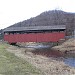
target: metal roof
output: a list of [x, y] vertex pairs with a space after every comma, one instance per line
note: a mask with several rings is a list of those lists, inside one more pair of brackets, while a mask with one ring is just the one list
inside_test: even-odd
[[62, 29], [66, 29], [66, 26], [64, 25], [54, 25], [50, 26], [35, 26], [23, 27], [16, 27], [6, 28], [5, 27], [4, 32], [8, 32], [19, 31], [27, 31], [34, 30], [32, 31], [37, 30], [54, 30], [59, 29], [57, 30]]

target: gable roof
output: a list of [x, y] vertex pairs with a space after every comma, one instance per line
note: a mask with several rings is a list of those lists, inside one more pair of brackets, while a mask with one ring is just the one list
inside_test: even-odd
[[66, 29], [66, 26], [64, 25], [55, 25], [51, 26], [35, 26], [23, 27], [16, 27], [6, 28], [5, 27], [4, 32], [8, 32], [19, 31], [28, 31], [32, 30], [32, 31], [36, 30], [40, 31], [38, 30], [57, 30], [62, 29]]

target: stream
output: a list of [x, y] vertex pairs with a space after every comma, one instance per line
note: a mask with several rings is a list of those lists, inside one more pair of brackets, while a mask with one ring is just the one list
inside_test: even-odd
[[[40, 44], [36, 45], [38, 44], [34, 45], [28, 45], [23, 48], [33, 48], [35, 49], [31, 52], [36, 55], [40, 55], [48, 57], [53, 57], [59, 59], [60, 57], [64, 58], [61, 60], [65, 61], [63, 62], [69, 66], [74, 67], [75, 67], [75, 53], [71, 53], [71, 54], [68, 53], [66, 54], [60, 51], [54, 50], [51, 49], [52, 46], [50, 45], [46, 45]], [[21, 47], [21, 46], [20, 45], [20, 47]], [[23, 47], [23, 46], [22, 45], [22, 47]]]
[[65, 64], [69, 65], [67, 66], [75, 67], [75, 58], [71, 57], [72, 58], [65, 58], [64, 60]]
[[38, 55], [42, 55], [48, 57], [52, 57], [60, 59], [59, 58], [59, 57], [63, 57], [64, 59], [63, 58], [64, 63], [68, 65], [68, 66], [75, 67], [75, 54], [74, 53], [70, 54], [72, 53], [68, 54], [65, 54], [59, 51], [50, 49], [51, 48], [47, 45], [48, 46], [39, 46], [37, 47], [36, 45], [36, 49], [33, 51], [31, 52]]

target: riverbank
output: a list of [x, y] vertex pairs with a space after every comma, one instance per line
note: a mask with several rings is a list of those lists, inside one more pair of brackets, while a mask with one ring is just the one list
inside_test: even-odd
[[35, 51], [35, 48], [22, 48], [14, 46], [10, 46], [10, 47], [6, 49], [7, 51], [15, 54], [15, 56], [19, 57], [25, 60], [37, 68], [41, 70], [40, 71], [44, 74], [42, 75], [75, 75], [75, 68], [67, 65], [68, 64], [65, 64], [62, 57], [49, 57], [51, 56], [47, 57], [43, 55], [39, 55], [38, 53], [38, 55], [33, 53], [32, 51]]
[[52, 49], [56, 50], [67, 53], [75, 53], [75, 38], [71, 38], [73, 39], [66, 40], [65, 42], [58, 46], [53, 47]]
[[[36, 68], [28, 62], [27, 61], [22, 59], [22, 58], [19, 57], [14, 55], [15, 54], [6, 50], [7, 49], [11, 46], [3, 42], [0, 42], [0, 75], [43, 75], [43, 74], [40, 70]], [[12, 48], [13, 50], [13, 47]], [[11, 50], [10, 49], [10, 51], [11, 51]]]

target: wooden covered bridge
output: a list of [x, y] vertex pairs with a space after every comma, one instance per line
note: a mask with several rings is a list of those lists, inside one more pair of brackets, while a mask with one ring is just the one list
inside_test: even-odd
[[4, 29], [4, 40], [10, 43], [11, 44], [16, 44], [18, 42], [57, 42], [61, 39], [65, 38], [65, 29], [66, 29], [65, 25], [54, 25], [50, 26], [37, 26], [23, 27], [12, 27]]

